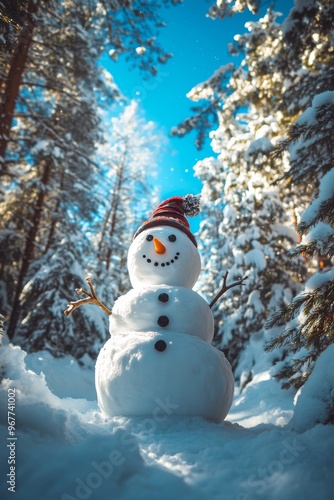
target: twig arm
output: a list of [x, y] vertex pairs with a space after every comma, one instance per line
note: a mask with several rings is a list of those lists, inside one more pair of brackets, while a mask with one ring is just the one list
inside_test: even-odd
[[63, 312], [66, 316], [70, 316], [74, 310], [83, 305], [88, 304], [93, 304], [97, 305], [103, 309], [103, 311], [110, 315], [112, 314], [112, 311], [99, 300], [97, 296], [94, 288], [89, 277], [85, 279], [89, 286], [90, 292], [86, 291], [84, 288], [76, 289], [76, 293], [86, 295], [86, 297], [82, 299], [75, 301], [71, 301], [68, 305], [67, 309]]
[[223, 277], [223, 285], [221, 289], [216, 296], [209, 305], [210, 308], [214, 307], [213, 306], [222, 295], [228, 290], [236, 286], [241, 286], [245, 285], [244, 281], [249, 277], [247, 276], [246, 276], [229, 285], [227, 285], [228, 270]]

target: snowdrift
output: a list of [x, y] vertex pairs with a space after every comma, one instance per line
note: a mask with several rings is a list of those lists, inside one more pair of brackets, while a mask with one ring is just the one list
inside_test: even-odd
[[[320, 424], [319, 416], [310, 411], [310, 405], [316, 405], [315, 394], [321, 399], [323, 376], [330, 377], [329, 362], [333, 367], [334, 347], [323, 354], [319, 369], [314, 369], [314, 382], [310, 379], [297, 400], [296, 412], [293, 418], [293, 394], [282, 390], [265, 369], [259, 365], [251, 382], [242, 393], [236, 392], [232, 408], [225, 423], [215, 425], [200, 418], [174, 416], [165, 401], [164, 411], [146, 417], [106, 419], [100, 412], [95, 399], [93, 365], [86, 359], [81, 364], [69, 357], [55, 359], [45, 352], [28, 355], [17, 346], [5, 345], [1, 347], [0, 358], [3, 378], [1, 384], [1, 498], [62, 500], [85, 499], [107, 500], [112, 499], [140, 500], [181, 498], [186, 499], [236, 499], [241, 500], [263, 498], [292, 500], [320, 498], [324, 500], [332, 497], [334, 454], [334, 426]], [[11, 408], [15, 421], [13, 437], [9, 435], [7, 416], [11, 396], [16, 402]], [[329, 382], [324, 391], [328, 392]]]

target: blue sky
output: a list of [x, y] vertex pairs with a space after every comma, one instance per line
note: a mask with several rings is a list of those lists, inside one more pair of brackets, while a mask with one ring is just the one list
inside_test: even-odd
[[[216, 20], [206, 17], [206, 12], [213, 1], [199, 0], [184, 0], [181, 5], [164, 9], [162, 16], [168, 25], [160, 31], [159, 40], [165, 51], [173, 53], [173, 57], [165, 65], [161, 65], [157, 76], [145, 82], [138, 70], [129, 70], [126, 62], [120, 58], [117, 62], [110, 61], [107, 66], [123, 94], [129, 98], [135, 98], [139, 100], [148, 120], [154, 121], [167, 137], [172, 127], [191, 115], [190, 109], [193, 104], [185, 95], [194, 86], [210, 77], [215, 70], [233, 59], [228, 53], [227, 46], [233, 39], [234, 34], [245, 32], [244, 23], [255, 18], [248, 12], [235, 15], [232, 19]], [[169, 138], [168, 144], [160, 159], [160, 172], [158, 180], [161, 199], [176, 195], [183, 195], [189, 193], [200, 194], [201, 182], [193, 176], [193, 167], [198, 160], [213, 155], [209, 139], [203, 150], [197, 151], [194, 142], [195, 135], [191, 134], [183, 138]], [[276, 3], [279, 7], [283, 2], [285, 13], [293, 6], [293, 0], [280, 0]], [[264, 2], [266, 10], [269, 2]]]

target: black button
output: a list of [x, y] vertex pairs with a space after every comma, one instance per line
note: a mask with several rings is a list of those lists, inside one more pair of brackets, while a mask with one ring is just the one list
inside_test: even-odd
[[168, 294], [166, 293], [161, 293], [160, 295], [159, 293], [158, 300], [164, 303], [168, 302], [169, 298]]
[[169, 318], [166, 316], [160, 316], [157, 321], [158, 325], [162, 327], [166, 327], [169, 323]]
[[159, 340], [155, 343], [154, 347], [157, 351], [162, 352], [165, 350], [166, 350], [167, 346], [166, 342], [163, 340]]

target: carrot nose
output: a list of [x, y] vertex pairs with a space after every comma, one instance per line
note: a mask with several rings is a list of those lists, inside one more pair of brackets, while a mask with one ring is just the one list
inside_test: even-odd
[[153, 241], [155, 249], [155, 251], [159, 254], [164, 254], [166, 252], [166, 248], [163, 244], [158, 238], [154, 238]]

